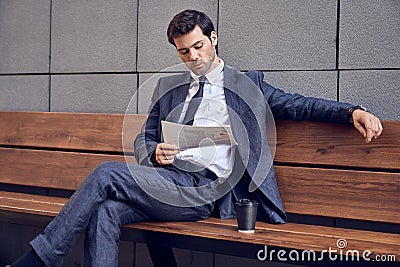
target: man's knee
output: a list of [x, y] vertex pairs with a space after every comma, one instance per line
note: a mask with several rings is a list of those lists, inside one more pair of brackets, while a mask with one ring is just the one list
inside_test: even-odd
[[86, 182], [102, 185], [110, 180], [110, 175], [117, 169], [120, 164], [120, 162], [104, 162], [97, 165], [86, 178]]
[[110, 161], [108, 162], [103, 162], [97, 165], [93, 170], [93, 172], [108, 173], [109, 173], [114, 170], [121, 167], [121, 164], [126, 164], [122, 162], [114, 162]]
[[123, 171], [125, 171], [126, 165], [124, 162], [103, 162], [99, 164], [92, 170], [91, 175], [97, 177], [109, 176], [110, 174], [117, 173]]

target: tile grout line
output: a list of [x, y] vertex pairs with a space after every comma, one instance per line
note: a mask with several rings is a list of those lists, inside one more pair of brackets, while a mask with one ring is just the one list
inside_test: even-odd
[[52, 3], [53, 5], [52, 0], [50, 0], [50, 19], [49, 24], [50, 22], [49, 33], [49, 62], [48, 75], [49, 79], [48, 104], [48, 110], [50, 113], [51, 109], [51, 77], [51, 65], [52, 49], [51, 51], [52, 43]]
[[337, 0], [337, 11], [336, 18], [337, 16], [336, 25], [336, 66], [335, 68], [337, 72], [337, 78], [336, 83], [337, 81], [336, 90], [336, 94], [337, 101], [340, 101], [340, 83], [339, 85], [340, 79], [339, 60], [340, 60], [339, 53], [340, 45], [339, 40], [340, 42], [340, 11], [341, 7], [340, 6], [340, 1], [342, 0]]

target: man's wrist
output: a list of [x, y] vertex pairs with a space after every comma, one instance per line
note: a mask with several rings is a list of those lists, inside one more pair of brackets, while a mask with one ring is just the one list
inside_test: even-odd
[[349, 119], [350, 123], [351, 123], [355, 122], [353, 120], [353, 115], [354, 111], [358, 110], [367, 111], [367, 109], [361, 105], [357, 105], [357, 106], [350, 107], [348, 110]]

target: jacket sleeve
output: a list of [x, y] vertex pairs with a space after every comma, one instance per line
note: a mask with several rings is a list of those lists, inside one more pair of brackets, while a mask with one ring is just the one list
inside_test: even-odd
[[144, 165], [151, 166], [156, 165], [151, 161], [151, 157], [155, 150], [156, 150], [157, 144], [161, 142], [161, 138], [160, 107], [159, 90], [160, 82], [159, 80], [153, 94], [149, 111], [149, 115], [147, 119], [142, 127], [141, 131], [136, 138], [134, 142], [134, 155], [138, 163]]
[[350, 117], [348, 111], [353, 105], [335, 101], [311, 97], [306, 97], [299, 94], [295, 94], [287, 93], [280, 89], [274, 87], [264, 81], [264, 74], [260, 71], [250, 71], [246, 75], [255, 82], [262, 91], [270, 107], [275, 119], [284, 119], [303, 120], [320, 121], [338, 123], [350, 123]]

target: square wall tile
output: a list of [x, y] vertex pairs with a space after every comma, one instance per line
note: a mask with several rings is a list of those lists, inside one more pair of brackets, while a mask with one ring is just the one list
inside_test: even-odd
[[277, 72], [264, 72], [265, 76], [264, 80], [273, 86], [283, 90], [290, 93], [297, 93], [305, 96], [328, 99], [331, 100], [337, 100], [337, 71], [279, 71]]
[[350, 69], [355, 68], [400, 68], [400, 1], [376, 0], [353, 0], [351, 1], [341, 1], [340, 26], [340, 37], [339, 60], [340, 68]]
[[52, 29], [52, 44], [51, 51], [52, 55], [51, 66], [52, 73], [67, 72], [99, 72], [132, 71], [136, 71], [136, 43], [137, 21], [137, 2], [129, 0], [117, 0], [113, 1], [99, 0], [89, 1], [67, 0], [53, 0]]
[[49, 69], [50, 26], [50, 0], [38, 0], [34, 1], [26, 0], [20, 0], [16, 1], [8, 0], [0, 0], [0, 73], [46, 73]]
[[51, 111], [79, 112], [102, 113], [125, 113], [129, 103], [132, 101], [133, 109], [136, 109], [136, 103], [135, 94], [137, 87], [137, 76], [134, 74], [87, 74], [85, 75], [58, 75], [52, 76], [51, 91]]
[[296, 1], [290, 0], [275, 1], [271, 0], [220, 0], [219, 29], [219, 54], [227, 64], [242, 70], [256, 69], [265, 70], [311, 70], [332, 69], [336, 68], [336, 23], [337, 1], [301, 0]]
[[138, 35], [139, 39], [138, 54], [138, 71], [143, 72], [160, 71], [173, 65], [182, 63], [174, 46], [169, 43], [167, 39], [167, 29], [170, 22], [175, 15], [180, 12], [187, 9], [195, 9], [203, 12], [208, 15], [213, 22], [216, 29], [217, 27], [218, 5], [218, 0], [198, 0], [196, 1], [192, 0], [186, 1], [182, 0], [166, 1], [146, 0], [148, 1], [140, 1], [139, 8], [139, 30]]
[[372, 70], [370, 71], [341, 71], [339, 83], [340, 91], [340, 100], [343, 101], [365, 106], [369, 111], [375, 114], [383, 120], [400, 120], [400, 109], [399, 105], [400, 101], [400, 70]]
[[3, 110], [30, 111], [49, 111], [49, 75], [13, 75], [11, 76], [0, 76], [0, 109]]

